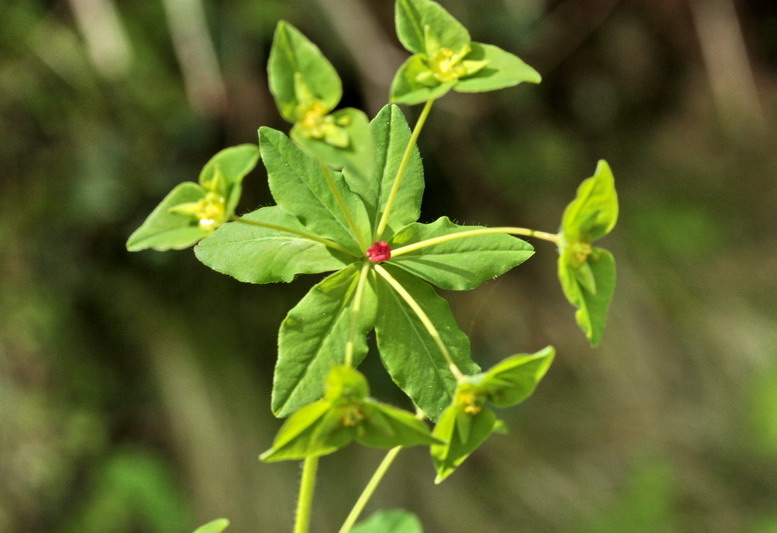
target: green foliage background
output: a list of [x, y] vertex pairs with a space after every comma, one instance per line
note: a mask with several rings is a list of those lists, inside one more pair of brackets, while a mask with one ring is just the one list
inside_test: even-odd
[[[523, 225], [554, 232], [565, 204], [599, 157], [608, 159], [617, 177], [622, 212], [617, 230], [605, 240], [618, 259], [619, 278], [607, 331], [599, 349], [589, 349], [556, 282], [554, 247], [537, 242], [537, 256], [513, 272], [474, 291], [448, 294], [460, 324], [472, 337], [475, 356], [487, 368], [506, 354], [556, 345], [557, 361], [530, 401], [504, 414], [512, 435], [494, 437], [438, 488], [428, 455], [420, 449], [403, 452], [368, 509], [403, 506], [419, 514], [428, 532], [474, 529], [484, 532], [777, 531], [777, 293], [773, 277], [777, 269], [777, 129], [777, 11], [767, 0], [714, 0], [697, 9], [690, 3], [483, 0], [442, 2], [474, 35], [518, 54], [542, 74], [544, 83], [482, 95], [450, 94], [438, 103], [420, 143], [428, 187], [421, 220], [428, 223], [445, 214], [462, 224]], [[184, 532], [219, 515], [230, 517], [234, 531], [285, 531], [291, 527], [299, 467], [257, 462], [280, 424], [270, 413], [269, 395], [278, 323], [317, 277], [286, 286], [252, 286], [212, 273], [188, 252], [128, 254], [125, 239], [174, 183], [194, 179], [207, 158], [225, 146], [255, 141], [258, 125], [286, 128], [271, 102], [264, 67], [275, 22], [285, 17], [321, 46], [346, 81], [343, 106], [363, 107], [371, 116], [385, 103], [394, 69], [406, 58], [392, 34], [392, 1], [240, 0], [230, 2], [106, 1], [109, 11], [79, 20], [74, 14], [88, 2], [19, 0], [0, 4], [0, 497], [0, 532]], [[314, 531], [334, 531], [383, 454], [355, 447], [322, 461]], [[240, 212], [271, 203], [264, 176], [258, 170], [247, 177]], [[373, 393], [383, 401], [401, 401], [398, 390], [372, 383]], [[364, 368], [368, 375], [381, 375], [374, 358]], [[206, 25], [198, 29], [197, 8], [203, 8]], [[208, 69], [211, 42], [218, 69]]]

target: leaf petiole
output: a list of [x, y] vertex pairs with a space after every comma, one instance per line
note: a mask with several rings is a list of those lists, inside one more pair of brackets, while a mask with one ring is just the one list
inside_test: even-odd
[[300, 489], [298, 497], [296, 518], [295, 520], [294, 533], [308, 533], [310, 527], [312, 506], [319, 459], [318, 455], [313, 457], [307, 457], [304, 461]]
[[320, 236], [310, 233], [270, 223], [261, 222], [232, 216], [229, 221], [259, 227], [266, 228], [298, 235], [307, 239], [318, 242], [329, 248], [334, 249], [352, 256], [356, 254], [335, 242]]
[[491, 227], [448, 234], [403, 246], [392, 250], [391, 256], [395, 257], [424, 248], [445, 242], [465, 238], [491, 234], [505, 234], [518, 235], [538, 238], [558, 244], [559, 240], [558, 234], [555, 234], [523, 228], [515, 227]]
[[378, 264], [374, 264], [375, 269], [392, 287], [415, 313], [426, 329], [440, 350], [450, 370], [459, 382], [464, 376], [453, 360], [449, 351], [443, 342], [437, 329], [424, 311], [412, 296], [391, 274]]

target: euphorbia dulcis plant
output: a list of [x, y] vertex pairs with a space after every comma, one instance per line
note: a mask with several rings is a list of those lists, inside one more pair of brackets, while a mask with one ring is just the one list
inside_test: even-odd
[[[450, 91], [481, 92], [541, 81], [538, 73], [516, 56], [493, 45], [472, 41], [467, 30], [440, 5], [430, 0], [396, 0], [396, 28], [400, 42], [412, 54], [398, 70], [391, 86], [391, 102], [370, 120], [364, 112], [351, 108], [337, 109], [343, 90], [338, 74], [316, 45], [286, 21], [278, 23], [268, 64], [269, 85], [281, 116], [292, 124], [290, 135], [268, 127], [259, 127], [259, 145], [245, 144], [220, 151], [205, 166], [198, 181], [177, 185], [127, 241], [128, 250], [185, 248], [194, 245], [195, 257], [213, 269], [247, 283], [291, 282], [297, 275], [328, 273], [290, 310], [280, 326], [271, 404], [274, 415], [287, 418], [262, 461], [303, 460], [304, 466], [294, 531], [308, 532], [318, 459], [356, 442], [390, 450], [342, 526], [340, 533], [421, 532], [420, 522], [405, 511], [381, 512], [355, 526], [363, 507], [400, 450], [412, 446], [429, 446], [437, 482], [444, 480], [493, 433], [504, 426], [493, 409], [513, 406], [531, 396], [556, 354], [552, 347], [511, 355], [484, 373], [473, 359], [468, 338], [459, 328], [448, 304], [435, 289], [470, 290], [531, 258], [535, 249], [519, 236], [553, 242], [558, 248], [558, 276], [565, 296], [577, 309], [576, 320], [592, 345], [600, 342], [615, 281], [613, 255], [593, 243], [613, 230], [619, 212], [613, 176], [606, 162], [600, 161], [593, 176], [582, 182], [574, 200], [565, 208], [557, 234], [514, 226], [493, 227], [457, 225], [444, 216], [431, 223], [418, 222], [424, 185], [423, 169], [416, 142], [435, 101]], [[411, 399], [416, 411], [409, 412], [372, 399], [366, 378], [356, 369], [368, 354], [368, 336], [374, 331], [379, 356], [391, 380]], [[275, 205], [236, 215], [243, 179], [262, 158]], [[412, 131], [397, 104], [424, 105]], [[198, 528], [197, 533], [221, 532], [230, 522], [222, 518]]]

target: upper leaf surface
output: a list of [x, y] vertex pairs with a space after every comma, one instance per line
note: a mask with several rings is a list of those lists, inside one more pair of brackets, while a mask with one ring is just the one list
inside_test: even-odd
[[541, 77], [537, 71], [516, 56], [494, 45], [473, 42], [471, 51], [465, 58], [469, 61], [486, 62], [485, 66], [471, 75], [460, 78], [455, 87], [456, 92], [482, 92], [500, 89], [513, 86], [523, 82], [540, 83]]
[[[375, 325], [378, 346], [383, 363], [394, 381], [430, 419], [435, 420], [451, 401], [456, 382], [439, 348], [415, 313], [402, 298], [382, 277], [378, 277], [378, 296], [380, 308]], [[437, 295], [434, 289], [416, 277], [384, 263], [384, 267], [411, 295], [434, 324], [457, 366], [465, 375], [478, 372], [478, 367], [470, 357], [469, 340], [457, 325], [446, 300]]]
[[300, 32], [286, 21], [280, 21], [276, 28], [268, 64], [268, 73], [270, 88], [282, 117], [291, 122], [295, 122], [301, 119], [300, 113], [304, 107], [319, 101], [327, 112], [335, 108], [342, 96], [342, 87], [340, 79], [334, 68], [317, 47]]
[[[256, 283], [289, 282], [297, 275], [323, 272], [340, 269], [347, 265], [348, 258], [337, 252], [333, 252], [320, 242], [296, 234], [275, 229], [254, 226], [239, 222], [232, 222], [222, 226], [208, 238], [201, 241], [194, 249], [196, 257], [204, 264], [219, 272], [230, 275], [243, 282]], [[308, 232], [297, 219], [276, 205], [259, 209], [242, 217], [243, 220], [275, 225], [303, 232]]]
[[421, 524], [417, 517], [413, 514], [403, 510], [381, 510], [374, 513], [367, 519], [357, 524], [351, 531], [353, 533], [424, 533]]
[[600, 160], [593, 176], [583, 181], [578, 189], [576, 197], [566, 208], [563, 215], [561, 228], [564, 240], [570, 243], [579, 242], [591, 243], [609, 233], [614, 227], [617, 221], [618, 213], [618, 201], [612, 172], [606, 161]]
[[465, 27], [459, 22], [439, 4], [430, 0], [397, 0], [395, 12], [396, 28], [398, 38], [406, 49], [415, 53], [431, 53], [441, 47], [457, 51], [463, 47], [469, 45], [471, 38]]
[[[278, 342], [279, 346], [272, 391], [272, 409], [276, 416], [286, 416], [303, 406], [320, 398], [323, 393], [325, 379], [331, 367], [342, 363], [350, 325], [349, 305], [356, 285], [359, 272], [357, 265], [353, 264], [327, 278], [312, 288], [295, 307], [291, 309], [281, 325]], [[374, 290], [368, 283], [362, 301], [362, 309], [358, 316], [357, 332], [354, 350], [354, 366], [358, 365], [367, 352], [366, 336], [375, 323], [376, 301]]]
[[[444, 289], [459, 290], [471, 289], [490, 279], [500, 275], [531, 257], [535, 251], [530, 244], [520, 239], [504, 234], [486, 234], [447, 241], [393, 257], [391, 263], [409, 272]], [[396, 249], [402, 246], [430, 239], [472, 230], [486, 229], [480, 226], [460, 226], [453, 223], [446, 217], [442, 217], [431, 224], [414, 223], [408, 226], [395, 235], [391, 242], [392, 248]]]
[[[320, 235], [331, 239], [352, 250], [356, 256], [361, 257], [363, 252], [351, 233], [347, 220], [325, 178], [321, 165], [306, 155], [283, 133], [268, 127], [262, 127], [259, 131], [262, 155], [268, 174], [268, 179], [271, 192], [279, 206], [296, 217], [308, 229]], [[359, 197], [349, 190], [340, 173], [331, 172], [336, 187], [363, 234], [363, 238], [369, 240], [369, 220], [364, 206]]]

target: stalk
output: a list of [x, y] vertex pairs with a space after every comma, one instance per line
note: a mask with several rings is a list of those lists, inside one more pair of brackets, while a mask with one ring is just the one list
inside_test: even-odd
[[351, 213], [346, 204], [342, 196], [336, 186], [328, 166], [323, 163], [320, 163], [321, 168], [328, 185], [334, 196], [337, 203], [344, 215], [348, 224], [352, 234], [362, 250], [367, 249], [367, 243], [365, 243], [353, 218]]
[[337, 243], [323, 237], [307, 232], [270, 223], [261, 222], [250, 220], [243, 218], [233, 217], [229, 220], [233, 222], [237, 222], [242, 224], [271, 229], [297, 235], [310, 240], [318, 242], [328, 247], [345, 253], [354, 257], [354, 253]]
[[430, 246], [458, 239], [490, 234], [508, 234], [525, 236], [538, 238], [558, 244], [559, 240], [558, 234], [555, 234], [518, 227], [494, 227], [490, 228], [484, 228], [459, 232], [432, 238], [414, 243], [395, 249], [391, 251], [391, 258], [395, 257]]
[[349, 334], [345, 349], [345, 365], [350, 367], [353, 366], [353, 355], [355, 348], [356, 326], [358, 317], [361, 310], [361, 306], [368, 273], [372, 263], [365, 260], [361, 269], [350, 311], [350, 317]]
[[308, 533], [310, 526], [312, 510], [312, 505], [318, 466], [319, 457], [307, 457], [304, 461], [300, 489], [298, 497], [296, 518], [295, 522], [294, 533]]

